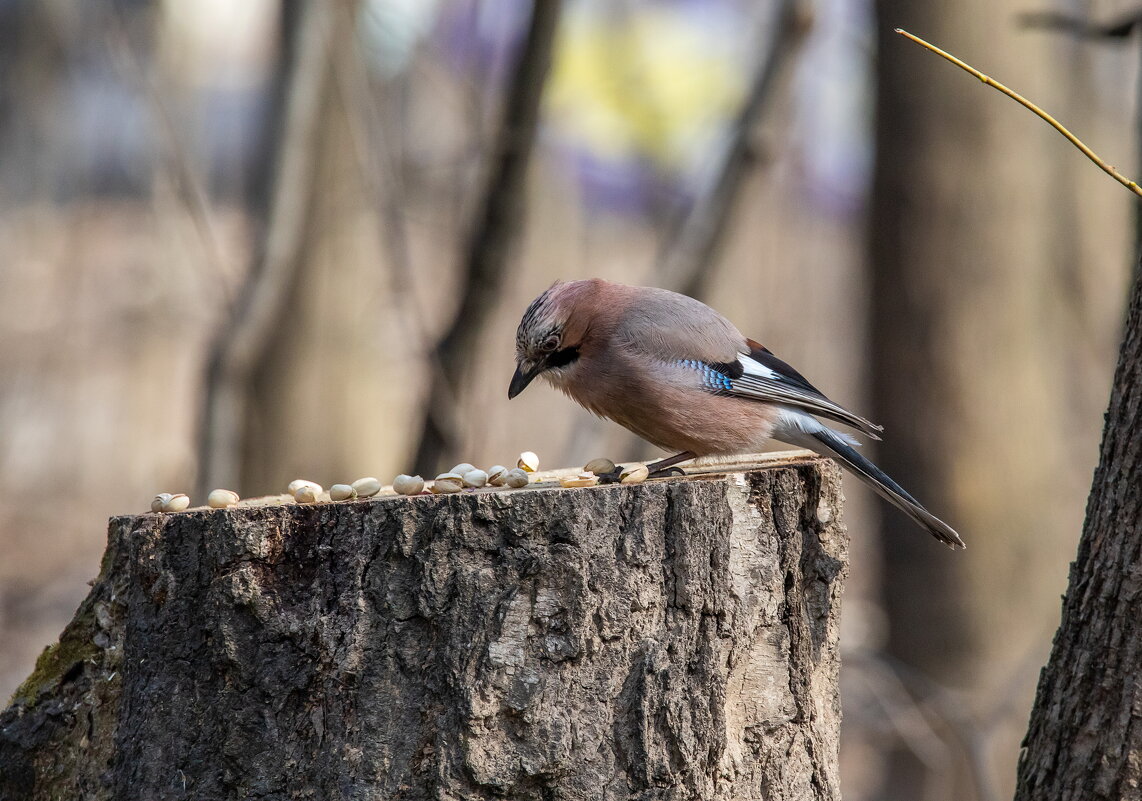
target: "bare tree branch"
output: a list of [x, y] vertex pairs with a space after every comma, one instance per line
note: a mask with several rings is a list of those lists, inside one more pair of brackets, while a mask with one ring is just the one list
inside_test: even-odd
[[499, 293], [522, 216], [527, 170], [538, 124], [540, 100], [549, 70], [561, 0], [535, 0], [529, 30], [509, 87], [479, 215], [467, 245], [459, 308], [450, 327], [434, 351], [443, 371], [433, 378], [427, 402], [430, 408], [424, 424], [415, 463], [419, 471], [430, 471], [436, 467], [448, 446], [456, 440], [456, 431], [445, 430], [439, 421], [449, 419], [447, 413], [432, 407], [455, 393], [474, 354], [479, 335]]
[[1025, 12], [1017, 16], [1018, 22], [1022, 27], [1065, 31], [1081, 37], [1096, 39], [1110, 39], [1125, 40], [1130, 38], [1138, 24], [1142, 22], [1142, 10], [1136, 9], [1119, 15], [1108, 21], [1100, 23], [1075, 15], [1045, 9]]
[[756, 124], [772, 97], [777, 77], [796, 48], [806, 27], [798, 10], [797, 0], [780, 0], [773, 9], [771, 18], [765, 20], [757, 48], [762, 54], [753, 73], [748, 95], [711, 173], [712, 177], [673, 236], [667, 239], [660, 254], [656, 281], [657, 285], [697, 297], [703, 294], [708, 286], [714, 264], [724, 240], [724, 233], [755, 156], [753, 134]]
[[286, 55], [287, 85], [280, 134], [274, 147], [275, 152], [267, 229], [254, 264], [236, 300], [234, 313], [216, 337], [208, 357], [199, 434], [198, 492], [201, 496], [212, 486], [235, 486], [240, 474], [240, 457], [246, 405], [252, 371], [266, 347], [295, 278], [309, 210], [321, 102], [330, 66], [327, 4], [314, 1], [297, 4], [294, 37]]
[[[1017, 17], [1018, 22], [1023, 28], [1065, 32], [1077, 38], [1116, 45], [1131, 43], [1137, 50], [1140, 45], [1134, 33], [1142, 23], [1142, 8], [1136, 8], [1100, 23], [1080, 16], [1046, 10], [1025, 12]], [[1142, 162], [1142, 81], [1135, 88], [1135, 164]], [[1134, 202], [1134, 253], [1142, 253], [1142, 200]]]

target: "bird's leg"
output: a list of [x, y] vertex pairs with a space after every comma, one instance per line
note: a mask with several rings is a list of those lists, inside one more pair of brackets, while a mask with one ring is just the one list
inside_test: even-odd
[[[680, 475], [684, 475], [683, 470], [672, 466], [680, 462], [695, 458], [695, 453], [686, 451], [646, 465], [649, 473], [648, 478], [662, 478]], [[599, 483], [604, 484], [619, 483], [625, 467], [621, 465], [617, 465], [614, 470], [608, 473], [598, 474]]]
[[665, 458], [647, 465], [649, 473], [649, 478], [661, 478], [679, 475], [684, 475], [684, 471], [673, 466], [681, 462], [695, 458], [695, 454], [689, 451], [685, 451], [673, 456]]

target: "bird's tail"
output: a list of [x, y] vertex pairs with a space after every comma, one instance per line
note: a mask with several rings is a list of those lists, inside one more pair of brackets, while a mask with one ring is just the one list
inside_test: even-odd
[[800, 426], [787, 427], [778, 436], [781, 440], [805, 447], [835, 459], [884, 498], [903, 512], [937, 539], [954, 549], [967, 547], [955, 530], [929, 512], [890, 477], [852, 447], [848, 438], [817, 422], [817, 426]]

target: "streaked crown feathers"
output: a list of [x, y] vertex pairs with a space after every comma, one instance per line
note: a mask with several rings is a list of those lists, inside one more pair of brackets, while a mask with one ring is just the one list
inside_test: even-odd
[[526, 310], [517, 329], [516, 342], [518, 349], [525, 351], [531, 348], [533, 343], [540, 342], [561, 329], [564, 321], [560, 313], [559, 302], [560, 288], [567, 285], [562, 282], [556, 282], [533, 300]]

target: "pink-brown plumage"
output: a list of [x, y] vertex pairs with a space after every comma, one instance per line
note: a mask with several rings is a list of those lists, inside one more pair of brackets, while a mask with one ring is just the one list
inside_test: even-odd
[[[712, 395], [702, 397], [700, 406], [693, 401], [702, 388], [698, 374], [661, 358], [661, 354], [684, 353], [690, 358], [713, 362], [732, 362], [746, 339], [719, 316], [713, 325], [688, 325], [687, 321], [696, 322], [694, 310], [676, 299], [693, 300], [662, 291], [638, 292], [636, 288], [594, 279], [585, 286], [571, 286], [575, 292], [559, 299], [572, 305], [565, 334], [570, 342], [578, 342], [581, 357], [571, 370], [543, 372], [540, 376], [591, 412], [618, 423], [653, 444], [667, 450], [688, 451], [698, 456], [758, 451], [771, 437], [776, 412], [771, 406], [737, 398]], [[656, 318], [672, 321], [668, 326], [656, 324]]]
[[596, 279], [555, 284], [534, 300], [525, 313], [517, 332], [517, 370], [509, 389], [509, 399], [519, 394], [536, 377], [541, 377], [593, 413], [616, 422], [659, 447], [683, 452], [669, 462], [696, 456], [755, 452], [773, 438], [832, 456], [940, 540], [954, 547], [964, 547], [956, 532], [931, 514], [890, 478], [851, 448], [856, 441], [823, 425], [816, 416], [836, 420], [875, 437], [880, 428], [829, 400], [792, 368], [742, 334], [719, 313], [697, 300], [661, 289], [628, 286]]

